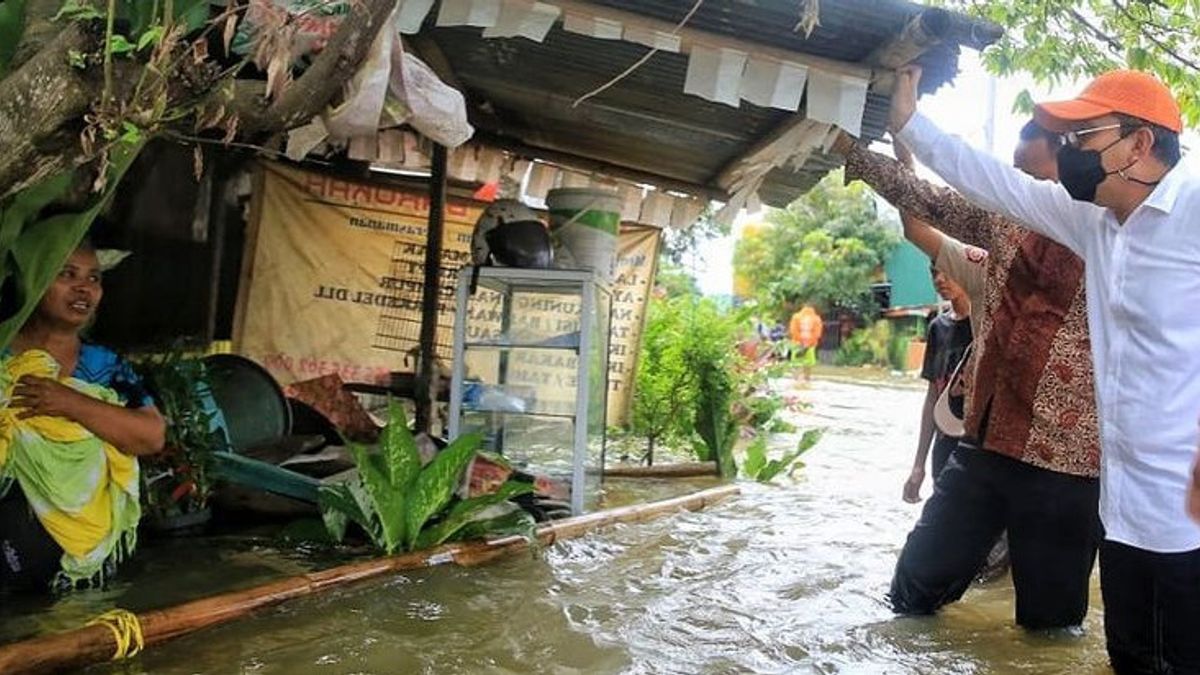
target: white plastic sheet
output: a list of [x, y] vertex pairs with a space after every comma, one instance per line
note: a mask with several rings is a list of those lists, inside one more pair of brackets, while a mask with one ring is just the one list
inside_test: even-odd
[[497, 23], [483, 31], [483, 38], [503, 37], [522, 37], [541, 43], [545, 38], [562, 11], [556, 6], [530, 0], [503, 0]]
[[471, 26], [487, 28], [495, 25], [499, 19], [501, 4], [500, 0], [441, 0], [441, 7], [435, 24], [440, 27], [449, 26]]
[[812, 69], [809, 73], [807, 115], [809, 119], [836, 125], [851, 135], [859, 136], [869, 82], [864, 78]]
[[599, 39], [614, 40], [620, 40], [623, 36], [623, 26], [619, 21], [573, 12], [567, 12], [564, 16], [563, 29], [569, 32], [580, 34]]
[[343, 102], [327, 110], [324, 123], [334, 141], [343, 141], [359, 136], [369, 135], [373, 137], [378, 128], [389, 86], [389, 77], [391, 73], [393, 47], [398, 45], [395, 31], [390, 28], [395, 20], [395, 10], [376, 36], [365, 59], [345, 88]]
[[623, 32], [623, 40], [636, 43], [662, 51], [677, 53], [681, 48], [681, 38], [676, 34], [672, 34], [668, 32], [650, 29], [638, 26], [626, 26]]
[[685, 93], [735, 107], [740, 105], [743, 74], [748, 56], [747, 52], [726, 48], [713, 48], [696, 44], [691, 49], [684, 89]]
[[747, 62], [741, 85], [741, 98], [758, 106], [775, 108], [794, 112], [799, 109], [808, 75], [807, 67], [799, 64], [766, 58], [752, 57]]
[[399, 31], [404, 34], [414, 34], [418, 33], [435, 0], [401, 0], [397, 22]]
[[465, 100], [461, 92], [442, 82], [432, 70], [415, 56], [404, 51], [398, 40], [392, 54], [392, 70], [389, 92], [406, 106], [410, 113], [407, 123], [427, 138], [448, 148], [456, 148], [470, 139], [475, 131], [468, 121]]

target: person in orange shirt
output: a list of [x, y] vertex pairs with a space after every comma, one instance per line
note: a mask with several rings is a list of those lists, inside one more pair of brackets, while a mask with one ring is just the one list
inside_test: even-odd
[[791, 340], [799, 346], [801, 355], [799, 360], [803, 370], [804, 379], [806, 382], [811, 380], [811, 371], [817, 360], [817, 355], [816, 351], [823, 333], [823, 321], [819, 315], [812, 306], [806, 305], [793, 315], [789, 324], [789, 333]]

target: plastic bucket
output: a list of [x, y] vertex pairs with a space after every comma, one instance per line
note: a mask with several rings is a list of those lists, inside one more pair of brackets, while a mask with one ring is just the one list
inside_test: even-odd
[[617, 240], [620, 224], [622, 203], [618, 194], [612, 191], [592, 188], [561, 188], [549, 191], [546, 201], [550, 215], [551, 233], [556, 245], [556, 260], [575, 268], [595, 270], [605, 281], [612, 281], [617, 250]]

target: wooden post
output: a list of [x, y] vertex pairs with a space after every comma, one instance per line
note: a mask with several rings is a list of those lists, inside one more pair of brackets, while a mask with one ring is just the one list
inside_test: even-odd
[[447, 189], [447, 149], [438, 143], [433, 145], [430, 184], [430, 207], [428, 221], [420, 338], [420, 353], [416, 392], [416, 433], [431, 433], [437, 394], [436, 339], [440, 306], [441, 284], [441, 261]]

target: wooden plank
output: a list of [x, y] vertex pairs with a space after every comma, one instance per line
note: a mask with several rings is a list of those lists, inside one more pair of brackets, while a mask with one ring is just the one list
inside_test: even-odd
[[[471, 567], [527, 550], [529, 543], [521, 537], [506, 537], [498, 540], [443, 546], [430, 550], [363, 561], [280, 580], [245, 590], [222, 594], [138, 615], [146, 648], [181, 636], [247, 616], [258, 610], [278, 605], [286, 601], [390, 574], [449, 564]], [[19, 675], [54, 672], [109, 661], [116, 650], [114, 635], [107, 627], [94, 625], [0, 646], [0, 674]], [[613, 524], [642, 522], [686, 510], [699, 510], [739, 493], [736, 485], [727, 485], [680, 497], [598, 512], [543, 525], [536, 531], [542, 545], [576, 537]]]

